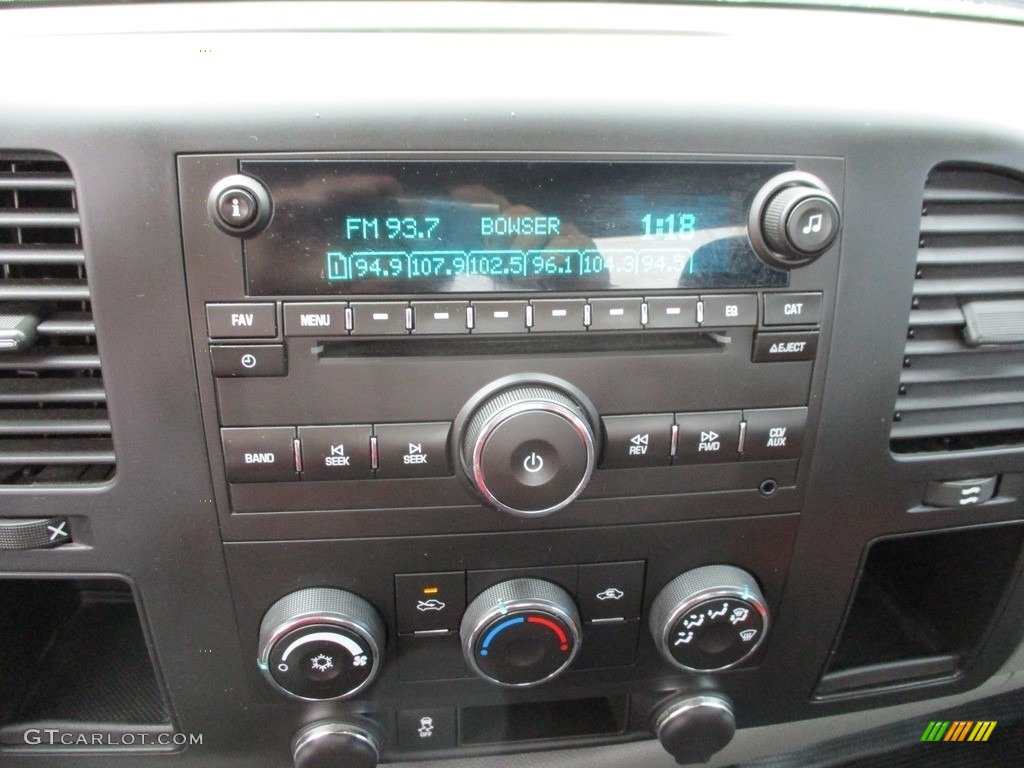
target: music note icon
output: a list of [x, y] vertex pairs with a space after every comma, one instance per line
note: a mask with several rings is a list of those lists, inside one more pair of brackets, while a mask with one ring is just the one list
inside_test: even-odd
[[810, 215], [806, 226], [801, 230], [803, 235], [820, 232], [823, 225], [823, 214], [818, 214]]

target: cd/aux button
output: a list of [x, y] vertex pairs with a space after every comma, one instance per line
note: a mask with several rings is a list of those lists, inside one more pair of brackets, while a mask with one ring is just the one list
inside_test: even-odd
[[743, 456], [744, 460], [766, 460], [798, 458], [802, 452], [804, 434], [808, 411], [806, 407], [749, 410], [744, 412], [744, 417], [747, 424]]

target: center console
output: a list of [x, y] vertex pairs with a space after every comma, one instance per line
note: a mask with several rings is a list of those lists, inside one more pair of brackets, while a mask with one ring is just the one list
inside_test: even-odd
[[659, 734], [677, 756], [720, 748], [737, 724], [765, 723], [771, 702], [757, 668], [785, 582], [816, 427], [838, 272], [843, 161], [829, 158], [563, 156], [551, 158], [509, 156], [207, 155], [179, 158], [186, 266], [209, 452], [216, 485], [243, 648], [249, 649], [254, 696], [268, 709], [328, 705], [346, 717], [344, 733], [296, 736], [296, 761], [321, 737], [392, 758], [526, 749]]

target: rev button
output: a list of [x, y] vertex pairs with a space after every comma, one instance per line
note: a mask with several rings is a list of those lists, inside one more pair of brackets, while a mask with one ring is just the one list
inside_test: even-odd
[[670, 462], [671, 440], [673, 418], [671, 414], [655, 414], [634, 416], [607, 416], [602, 418], [605, 434], [604, 452], [601, 465], [602, 469], [661, 466], [668, 466]]

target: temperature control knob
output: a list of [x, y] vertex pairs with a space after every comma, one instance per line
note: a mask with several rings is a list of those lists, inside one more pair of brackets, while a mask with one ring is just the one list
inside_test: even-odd
[[659, 594], [652, 606], [650, 617], [650, 629], [661, 654], [669, 662], [679, 668], [700, 671], [715, 671], [735, 666], [749, 657], [761, 645], [768, 627], [767, 605], [754, 578], [739, 568], [725, 565], [710, 565], [691, 570], [672, 580]]
[[379, 670], [385, 635], [384, 622], [370, 603], [351, 593], [338, 589], [321, 587], [301, 590], [285, 596], [271, 606], [261, 624], [259, 666], [272, 685], [291, 697], [306, 700], [331, 700], [351, 697], [370, 684]]
[[482, 678], [500, 685], [515, 687], [529, 687], [545, 682], [561, 674], [574, 660], [580, 646], [580, 619], [575, 603], [566, 591], [553, 584], [536, 579], [514, 579], [491, 587], [480, 594], [469, 606], [463, 618], [460, 631], [464, 655], [471, 668]]
[[504, 380], [481, 393], [468, 404], [456, 422], [461, 467], [477, 492], [494, 507], [518, 516], [542, 516], [563, 508], [577, 498], [589, 482], [598, 453], [596, 436], [598, 420], [596, 412], [585, 396], [569, 384], [549, 377], [535, 377]]
[[840, 214], [837, 202], [823, 183], [815, 177], [801, 172], [789, 172], [774, 178], [760, 190], [751, 207], [749, 229], [751, 244], [762, 259], [773, 266], [787, 269], [803, 266], [815, 260], [831, 247], [839, 234]]

